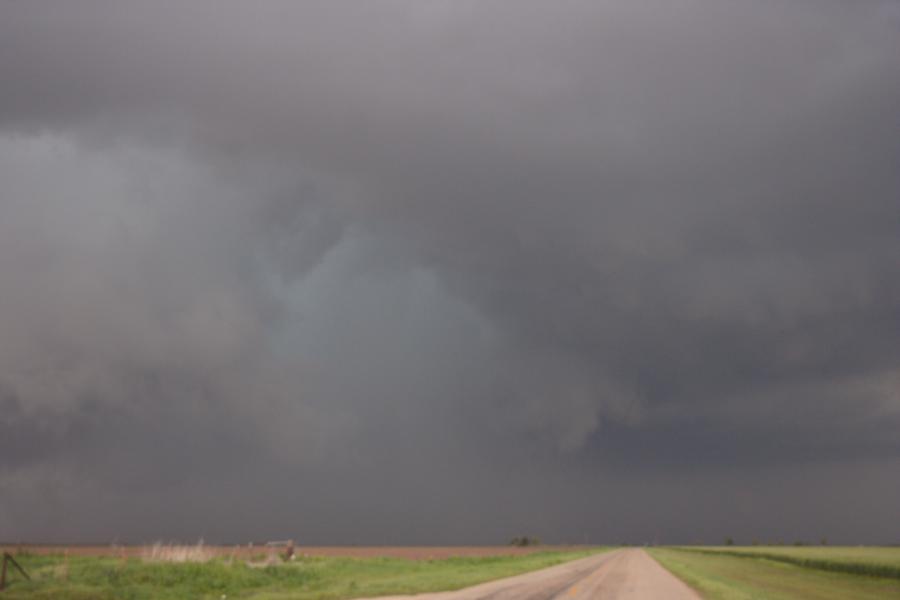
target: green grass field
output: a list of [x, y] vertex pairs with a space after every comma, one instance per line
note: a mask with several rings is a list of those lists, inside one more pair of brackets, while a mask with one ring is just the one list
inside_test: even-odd
[[456, 589], [489, 580], [513, 575], [550, 566], [599, 552], [601, 548], [579, 551], [549, 551], [517, 556], [468, 557], [417, 561], [393, 558], [301, 558], [287, 563], [264, 567], [252, 567], [239, 560], [230, 565], [224, 558], [201, 563], [146, 562], [140, 559], [74, 557], [69, 560], [68, 577], [64, 576], [63, 558], [58, 555], [18, 555], [17, 559], [34, 580], [26, 583], [18, 574], [11, 573], [11, 584], [0, 596], [4, 600], [30, 599], [63, 600], [137, 600], [228, 599], [280, 600], [335, 599]]
[[[650, 552], [660, 563], [695, 589], [707, 600], [878, 600], [900, 598], [900, 578], [865, 575], [853, 570], [867, 566], [871, 571], [882, 565], [895, 566], [900, 558], [900, 549], [886, 548], [794, 547], [703, 547], [699, 548], [653, 548]], [[803, 567], [794, 561], [810, 560]]]
[[847, 546], [843, 547], [817, 546], [767, 546], [725, 547], [692, 547], [691, 549], [707, 552], [725, 552], [740, 556], [764, 558], [817, 569], [866, 575], [870, 575], [900, 579], [900, 547]]

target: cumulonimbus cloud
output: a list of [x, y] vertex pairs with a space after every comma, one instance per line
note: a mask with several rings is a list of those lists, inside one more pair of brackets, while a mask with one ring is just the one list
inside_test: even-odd
[[[340, 515], [359, 515], [366, 541], [399, 530], [397, 542], [420, 539], [399, 516], [415, 503], [412, 523], [433, 522], [437, 537], [487, 532], [465, 520], [466, 489], [479, 489], [496, 508], [551, 481], [624, 510], [642, 488], [618, 477], [625, 468], [644, 472], [650, 487], [688, 498], [667, 474], [692, 466], [710, 474], [696, 489], [724, 489], [723, 467], [760, 470], [783, 486], [785, 464], [847, 475], [846, 460], [865, 461], [865, 475], [897, 460], [900, 277], [896, 269], [900, 144], [894, 130], [900, 98], [896, 4], [889, 2], [572, 3], [385, 2], [351, 7], [334, 3], [203, 3], [6, 5], [0, 26], [0, 333], [0, 524], [29, 536], [65, 501], [87, 515], [92, 499], [158, 494], [163, 507], [185, 497], [213, 503], [241, 476], [284, 500], [259, 500], [251, 490], [231, 491], [235, 506], [272, 508], [261, 529], [274, 530], [293, 505], [322, 515], [313, 535], [355, 541]], [[576, 532], [591, 507], [535, 492], [515, 510], [497, 510], [496, 533], [532, 518], [548, 531]], [[85, 518], [105, 534], [155, 535], [130, 523], [131, 511], [110, 508], [111, 525]], [[208, 520], [204, 532], [227, 537], [251, 533]], [[39, 487], [54, 490], [42, 508], [24, 502]], [[196, 533], [170, 517], [171, 536]], [[171, 508], [186, 523], [194, 512]]]

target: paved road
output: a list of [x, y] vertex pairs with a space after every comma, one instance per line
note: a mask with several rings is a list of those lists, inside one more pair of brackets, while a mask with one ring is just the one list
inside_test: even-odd
[[663, 568], [642, 549], [623, 549], [570, 562], [545, 569], [487, 583], [457, 591], [382, 598], [378, 600], [626, 600], [700, 600], [700, 596]]

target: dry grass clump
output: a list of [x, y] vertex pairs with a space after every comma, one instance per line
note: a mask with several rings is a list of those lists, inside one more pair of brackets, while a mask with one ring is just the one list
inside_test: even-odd
[[280, 565], [284, 562], [282, 557], [281, 557], [276, 553], [270, 552], [262, 559], [257, 561], [251, 560], [246, 562], [246, 565], [252, 568], [262, 568]]
[[178, 563], [193, 562], [206, 562], [212, 559], [215, 554], [213, 550], [205, 546], [202, 540], [195, 545], [164, 544], [160, 542], [157, 542], [142, 552], [144, 561], [159, 562], [174, 562]]

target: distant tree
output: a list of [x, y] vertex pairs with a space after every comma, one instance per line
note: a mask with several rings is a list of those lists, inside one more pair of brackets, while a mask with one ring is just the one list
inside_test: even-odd
[[725, 545], [728, 546], [732, 546], [734, 545], [734, 541], [732, 537], [726, 537], [725, 540]]
[[535, 537], [523, 536], [518, 537], [514, 537], [511, 541], [510, 539], [509, 545], [521, 547], [540, 545], [541, 541], [540, 538]]
[[829, 545], [828, 544], [828, 541], [826, 537], [822, 537], [820, 540], [820, 545], [825, 546]]

